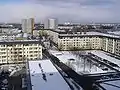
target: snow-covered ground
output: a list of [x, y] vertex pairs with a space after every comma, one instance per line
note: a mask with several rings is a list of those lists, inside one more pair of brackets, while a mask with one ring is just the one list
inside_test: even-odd
[[51, 62], [50, 60], [42, 60], [38, 61], [29, 61], [30, 77], [31, 78], [32, 90], [71, 90], [67, 83], [66, 82], [63, 78], [58, 71]]
[[117, 81], [111, 81], [100, 84], [101, 86], [107, 90], [120, 90], [120, 80], [115, 80]]
[[59, 58], [60, 62], [61, 61], [70, 67], [78, 73], [88, 74], [103, 73], [107, 71], [104, 71], [96, 66], [90, 63], [89, 63], [80, 57], [72, 54], [71, 52], [67, 51], [60, 51], [50, 50], [49, 52], [58, 58]]

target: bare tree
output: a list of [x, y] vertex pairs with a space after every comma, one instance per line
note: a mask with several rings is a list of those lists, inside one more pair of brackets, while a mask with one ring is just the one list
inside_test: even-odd
[[63, 50], [64, 48], [62, 47], [64, 47], [62, 43], [61, 42], [58, 46], [58, 50]]

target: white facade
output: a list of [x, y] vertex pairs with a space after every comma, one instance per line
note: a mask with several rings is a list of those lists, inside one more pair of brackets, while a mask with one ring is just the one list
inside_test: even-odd
[[51, 37], [51, 38], [53, 41], [54, 42], [57, 44], [59, 49], [62, 50], [72, 50], [79, 49], [77, 50], [86, 49], [90, 49], [95, 50], [93, 49], [101, 50], [111, 53], [118, 55], [120, 55], [120, 37], [115, 35], [103, 34], [105, 33], [91, 32], [81, 33], [73, 34], [75, 33], [71, 34], [67, 34], [62, 32], [60, 34], [59, 32], [50, 30], [48, 33]]
[[34, 19], [32, 18], [28, 18], [30, 19], [23, 19], [22, 22], [22, 29], [24, 33], [28, 33], [32, 34], [33, 33], [34, 23]]
[[27, 41], [14, 41], [14, 42], [12, 41], [0, 42], [0, 62], [1, 64], [6, 63], [15, 63], [24, 62], [24, 60], [29, 59], [27, 60], [41, 59], [42, 57], [42, 47], [39, 42], [40, 41], [31, 41], [25, 40]]
[[34, 30], [33, 33], [34, 36], [39, 36], [39, 32], [41, 31], [38, 30]]
[[44, 25], [45, 29], [57, 29], [58, 25], [58, 23], [57, 19], [50, 19], [46, 20], [46, 21]]
[[0, 34], [0, 40], [14, 40], [16, 37], [16, 35], [12, 34]]

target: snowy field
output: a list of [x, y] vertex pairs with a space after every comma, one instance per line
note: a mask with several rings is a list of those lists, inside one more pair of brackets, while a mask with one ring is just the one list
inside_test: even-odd
[[41, 61], [29, 61], [30, 77], [31, 78], [32, 90], [71, 90], [66, 82], [63, 78], [58, 71], [51, 62], [50, 60], [43, 60]]
[[59, 58], [60, 62], [61, 61], [70, 67], [78, 73], [88, 74], [103, 73], [108, 71], [104, 71], [96, 66], [87, 62], [80, 57], [71, 53], [72, 52], [66, 51], [56, 51], [50, 50], [49, 52], [58, 58]]

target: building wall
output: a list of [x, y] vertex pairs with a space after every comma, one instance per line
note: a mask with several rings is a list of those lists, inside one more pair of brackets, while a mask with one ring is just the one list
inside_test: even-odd
[[58, 25], [57, 19], [49, 19], [48, 22], [49, 29], [57, 29], [57, 25], [58, 27], [57, 23]]
[[120, 57], [120, 40], [115, 40], [115, 46], [114, 44], [115, 48], [115, 54], [119, 55]]
[[114, 39], [108, 38], [107, 51], [111, 53], [114, 53], [114, 46], [113, 48], [114, 44]]
[[24, 62], [24, 60], [28, 59], [33, 60], [38, 58], [42, 58], [42, 46], [39, 44], [33, 44], [35, 43], [31, 44], [27, 43], [29, 44], [8, 44], [10, 45], [2, 44], [0, 46], [0, 63], [13, 63]]
[[56, 19], [46, 19], [44, 25], [44, 29], [57, 29], [58, 25], [58, 20]]
[[107, 45], [108, 47], [107, 43], [108, 45], [107, 41], [108, 43], [108, 38], [104, 37], [102, 39], [102, 50], [107, 51]]
[[58, 26], [58, 29], [73, 29], [73, 26]]
[[0, 40], [14, 40], [16, 37], [16, 35], [10, 34], [12, 35], [3, 34], [1, 35], [0, 36]]
[[99, 37], [62, 37], [58, 39], [58, 47], [62, 49], [63, 50], [70, 50], [74, 48], [77, 49], [101, 49], [101, 47], [102, 43], [101, 45], [102, 39]]
[[119, 39], [115, 39], [107, 37], [105, 37], [101, 40], [103, 41], [102, 44], [102, 50], [104, 51], [108, 51], [106, 52], [112, 53], [118, 55], [120, 55], [119, 53], [120, 49], [120, 40]]
[[49, 30], [49, 32], [47, 32], [50, 37], [51, 40], [57, 44], [58, 44], [58, 38], [59, 40], [58, 35], [60, 35], [56, 32], [52, 32], [54, 31]]
[[38, 30], [34, 30], [33, 33], [34, 36], [39, 36], [39, 32], [41, 31]]
[[84, 49], [90, 49], [95, 50], [97, 49], [105, 51], [111, 53], [115, 54], [120, 56], [120, 39], [118, 38], [112, 38], [108, 36], [104, 36], [96, 35], [91, 36], [87, 35], [83, 36], [78, 35], [78, 36], [77, 38], [75, 34], [70, 34], [72, 35], [68, 34], [60, 34], [56, 32], [52, 31], [49, 31], [49, 34], [52, 38], [55, 43], [58, 44], [58, 48], [61, 50], [66, 50], [79, 49], [77, 50]]
[[34, 19], [32, 18], [28, 18], [30, 19], [23, 19], [22, 22], [22, 29], [24, 33], [28, 33], [33, 34], [34, 24]]

